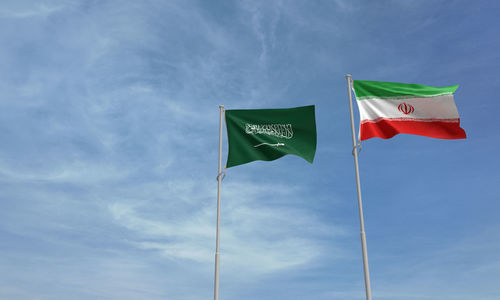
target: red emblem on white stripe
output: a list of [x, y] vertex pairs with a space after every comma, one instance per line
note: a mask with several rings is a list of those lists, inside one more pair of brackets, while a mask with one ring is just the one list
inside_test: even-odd
[[414, 112], [414, 107], [411, 105], [406, 103], [402, 103], [398, 105], [398, 110], [406, 115]]

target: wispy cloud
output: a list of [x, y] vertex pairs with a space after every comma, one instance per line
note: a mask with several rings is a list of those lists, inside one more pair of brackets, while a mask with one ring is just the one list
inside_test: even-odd
[[45, 18], [66, 8], [71, 2], [65, 3], [58, 2], [50, 3], [45, 3], [41, 1], [35, 5], [30, 4], [25, 1], [6, 1], [0, 9], [0, 18], [13, 18], [17, 19], [36, 18]]
[[[253, 183], [228, 184], [224, 191], [224, 201], [228, 203], [223, 205], [221, 245], [225, 264], [233, 272], [237, 270], [254, 273], [266, 273], [302, 265], [320, 257], [325, 252], [324, 245], [317, 242], [317, 237], [328, 238], [343, 234], [343, 228], [333, 228], [324, 224], [311, 214], [293, 207], [269, 206], [264, 199], [269, 199], [269, 191], [273, 191], [271, 197], [282, 197], [294, 202], [293, 197], [298, 194], [297, 188], [279, 185], [260, 185]], [[117, 223], [138, 233], [137, 239], [129, 242], [140, 248], [154, 250], [171, 259], [186, 259], [206, 264], [213, 260], [215, 210], [214, 201], [211, 205], [191, 206], [192, 211], [180, 216], [171, 213], [165, 220], [159, 220], [157, 216], [153, 217], [141, 211], [143, 207], [136, 205], [117, 203], [110, 204], [109, 211]], [[171, 201], [176, 203], [177, 208], [185, 205], [194, 194], [194, 184], [188, 188], [170, 190]], [[195, 190], [197, 196], [214, 194], [209, 185], [197, 185]], [[185, 186], [186, 180], [180, 184]]]

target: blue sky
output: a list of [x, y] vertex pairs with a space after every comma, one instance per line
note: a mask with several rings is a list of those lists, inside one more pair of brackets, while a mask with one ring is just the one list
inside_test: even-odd
[[350, 72], [354, 79], [404, 82], [441, 86], [460, 84], [454, 98], [468, 139], [448, 141], [401, 134], [389, 140], [372, 139], [363, 143], [360, 165], [368, 248], [374, 299], [401, 300], [426, 299], [500, 299], [500, 233], [498, 190], [500, 162], [496, 154], [500, 144], [497, 120], [500, 57], [498, 32], [500, 5], [491, 1], [51, 1], [3, 1], [0, 5], [0, 190], [0, 299], [136, 299], [211, 300], [213, 292], [219, 104], [228, 108], [279, 108], [316, 104], [318, 146], [314, 165], [292, 155], [273, 162], [256, 162], [228, 169], [222, 192], [221, 271], [220, 299], [365, 299], [345, 75]]

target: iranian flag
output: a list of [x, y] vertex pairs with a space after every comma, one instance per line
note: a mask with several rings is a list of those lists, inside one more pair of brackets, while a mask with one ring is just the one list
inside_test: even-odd
[[414, 84], [354, 80], [353, 85], [360, 113], [360, 139], [365, 140], [375, 137], [386, 139], [391, 138], [400, 133], [419, 135], [443, 139], [461, 139], [466, 138], [466, 133], [460, 126], [460, 118], [454, 101], [453, 94], [459, 85], [444, 87], [436, 87]]

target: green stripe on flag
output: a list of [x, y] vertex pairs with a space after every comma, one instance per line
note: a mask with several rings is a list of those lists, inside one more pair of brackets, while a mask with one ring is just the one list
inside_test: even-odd
[[443, 87], [435, 87], [416, 84], [399, 83], [375, 81], [367, 81], [353, 80], [353, 84], [357, 100], [370, 99], [368, 98], [391, 99], [418, 98], [441, 96], [439, 95], [453, 94], [458, 87], [458, 85]]

